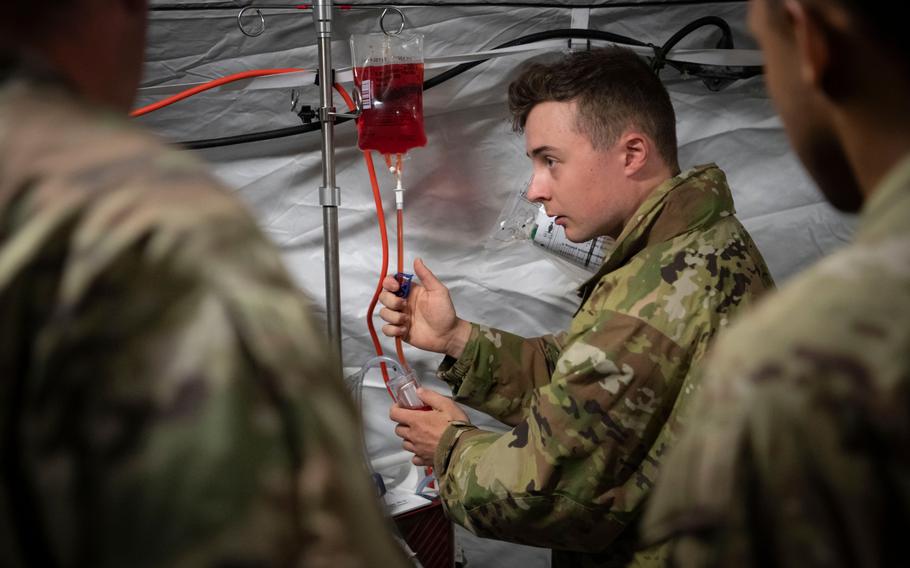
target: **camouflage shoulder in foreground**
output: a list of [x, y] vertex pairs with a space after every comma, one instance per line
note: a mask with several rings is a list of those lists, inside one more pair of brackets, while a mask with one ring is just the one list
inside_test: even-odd
[[0, 86], [0, 353], [0, 414], [4, 492], [0, 500], [0, 541], [3, 566], [341, 566], [408, 565], [389, 536], [363, 465], [356, 414], [335, 371], [326, 362], [322, 333], [312, 319], [308, 302], [294, 287], [277, 254], [246, 211], [187, 154], [168, 149], [121, 118], [85, 106], [61, 88], [16, 80]]
[[645, 520], [644, 533], [648, 542], [667, 542], [676, 566], [891, 566], [905, 563], [903, 527], [910, 516], [910, 413], [910, 229], [910, 157], [877, 192], [864, 209], [855, 242], [813, 266], [724, 336], [708, 359], [696, 408], [686, 420], [687, 431], [667, 462]]
[[[700, 360], [714, 334], [772, 284], [764, 262], [745, 230], [734, 217], [732, 199], [721, 171], [710, 165], [686, 172], [655, 189], [617, 240], [617, 246], [598, 274], [582, 288], [583, 302], [568, 331], [560, 336], [525, 340], [502, 331], [476, 326], [464, 355], [456, 362], [446, 361], [440, 371], [452, 385], [456, 398], [497, 416], [516, 416], [512, 431], [502, 435], [476, 430], [465, 432], [437, 454], [442, 494], [449, 512], [456, 521], [480, 535], [554, 548], [554, 565], [620, 566], [630, 563], [636, 540], [635, 527], [664, 455], [676, 438], [676, 414], [689, 403], [688, 370]], [[637, 558], [641, 564], [658, 560], [659, 554]]]

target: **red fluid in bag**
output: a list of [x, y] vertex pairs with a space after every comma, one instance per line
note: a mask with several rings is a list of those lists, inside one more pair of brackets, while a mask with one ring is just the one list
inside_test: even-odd
[[383, 154], [401, 154], [412, 148], [426, 145], [427, 140], [424, 127], [422, 96], [423, 92], [423, 63], [411, 63], [361, 67], [356, 69], [355, 76], [363, 99], [363, 113], [358, 121], [358, 147], [363, 150], [375, 150]]

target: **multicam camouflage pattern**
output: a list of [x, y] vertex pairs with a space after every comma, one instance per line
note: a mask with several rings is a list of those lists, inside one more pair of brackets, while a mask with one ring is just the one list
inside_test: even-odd
[[167, 148], [124, 120], [82, 103], [62, 87], [8, 75], [0, 88], [0, 444], [0, 565], [9, 568], [25, 566], [161, 567], [262, 566], [408, 566], [391, 537], [363, 464], [355, 411], [327, 358], [321, 330], [312, 319], [307, 301], [293, 286], [276, 253], [245, 210], [187, 154]]
[[906, 566], [906, 528], [910, 519], [910, 220], [910, 155], [872, 197], [864, 209], [854, 243], [804, 273], [721, 337], [706, 362], [691, 417], [683, 417], [687, 430], [667, 460], [643, 525], [646, 542], [665, 542], [677, 566], [801, 566]]
[[531, 339], [476, 325], [462, 358], [443, 361], [439, 375], [451, 385], [457, 400], [488, 413], [513, 427], [506, 435], [453, 425], [445, 432], [435, 459], [445, 505], [452, 519], [483, 536], [554, 548], [554, 566], [623, 566], [635, 562], [646, 564], [659, 561], [660, 551], [632, 560], [637, 523], [666, 449], [676, 441], [676, 414], [688, 404], [687, 374], [702, 357], [710, 340], [729, 320], [773, 284], [760, 253], [734, 215], [733, 202], [723, 173], [712, 164], [687, 171], [656, 188], [626, 227], [602, 269], [581, 289], [582, 303], [567, 333]]

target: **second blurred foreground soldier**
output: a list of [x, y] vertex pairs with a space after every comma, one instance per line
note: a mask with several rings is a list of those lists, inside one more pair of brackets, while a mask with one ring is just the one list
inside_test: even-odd
[[697, 404], [683, 419], [687, 429], [665, 464], [645, 521], [646, 542], [669, 544], [674, 567], [875, 567], [907, 566], [907, 528], [910, 524], [910, 105], [910, 37], [894, 3], [851, 0], [752, 0], [749, 22], [764, 52], [767, 84], [795, 150], [830, 202], [842, 210], [861, 211], [854, 241], [794, 279], [720, 338], [705, 365]]
[[409, 565], [390, 535], [365, 472], [355, 411], [327, 357], [321, 329], [314, 324], [308, 302], [292, 283], [277, 254], [246, 211], [188, 155], [165, 147], [126, 119], [141, 71], [147, 8], [145, 0], [73, 0], [58, 2], [5, 2], [0, 29], [0, 566], [31, 567], [399, 567]]

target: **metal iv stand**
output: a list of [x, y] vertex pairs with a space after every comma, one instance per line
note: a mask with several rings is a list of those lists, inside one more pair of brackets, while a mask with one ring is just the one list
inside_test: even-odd
[[336, 369], [342, 369], [341, 346], [340, 282], [340, 263], [338, 229], [338, 207], [340, 203], [340, 190], [336, 185], [334, 128], [335, 124], [335, 111], [332, 88], [334, 82], [331, 49], [333, 7], [331, 1], [323, 0], [315, 0], [312, 6], [312, 13], [317, 32], [319, 66], [318, 67], [318, 78], [320, 89], [320, 107], [317, 114], [322, 126], [322, 184], [319, 189], [320, 204], [323, 208], [325, 277], [327, 324], [331, 359]]
[[[320, 204], [323, 208], [324, 249], [327, 327], [331, 360], [337, 369], [342, 370], [340, 296], [340, 263], [338, 225], [338, 208], [340, 204], [340, 189], [336, 185], [334, 126], [337, 117], [357, 118], [359, 114], [359, 93], [354, 92], [358, 107], [353, 113], [337, 113], [333, 101], [334, 82], [331, 49], [333, 14], [332, 0], [315, 0], [310, 8], [317, 33], [318, 61], [317, 77], [320, 88], [320, 106], [316, 115], [321, 123], [322, 139], [322, 184], [319, 189]], [[237, 15], [237, 23], [242, 33], [250, 37], [257, 37], [265, 31], [265, 19], [261, 10], [299, 10], [300, 6], [290, 5], [252, 4], [242, 8]], [[382, 10], [379, 26], [386, 35], [399, 35], [405, 24], [404, 17], [400, 9], [390, 6], [375, 5], [350, 8], [355, 9]], [[253, 31], [247, 29], [242, 21], [247, 10], [254, 10], [260, 22], [260, 29]], [[388, 13], [395, 13], [401, 20], [397, 29], [386, 27], [385, 19]]]

